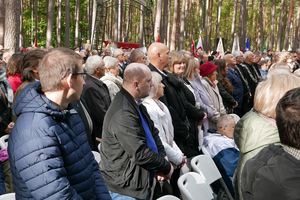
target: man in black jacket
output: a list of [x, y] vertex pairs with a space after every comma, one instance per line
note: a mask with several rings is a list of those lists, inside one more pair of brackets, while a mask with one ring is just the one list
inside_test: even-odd
[[289, 91], [281, 98], [276, 107], [276, 121], [279, 133], [280, 141], [283, 146], [272, 144], [264, 148], [254, 157], [246, 162], [242, 174], [243, 178], [241, 187], [244, 200], [253, 199], [285, 199], [294, 200], [299, 199], [300, 193], [299, 186], [300, 188], [300, 138], [299, 133], [300, 115], [299, 111], [300, 107], [300, 87]]
[[155, 171], [159, 178], [157, 179], [170, 179], [173, 172], [173, 167], [167, 160], [165, 150], [159, 137], [158, 132], [150, 118], [145, 107], [141, 103], [141, 99], [148, 96], [151, 88], [153, 86], [151, 72], [146, 65], [139, 63], [129, 64], [124, 73], [123, 85], [120, 91], [115, 97], [105, 116], [102, 136], [101, 149], [100, 148], [101, 160], [100, 167], [103, 177], [113, 199], [120, 199], [120, 197], [127, 199], [149, 199], [151, 192], [150, 193], [151, 182], [154, 177]]

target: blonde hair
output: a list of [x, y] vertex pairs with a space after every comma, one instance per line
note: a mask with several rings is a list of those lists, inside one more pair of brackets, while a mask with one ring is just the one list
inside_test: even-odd
[[181, 63], [185, 63], [186, 59], [184, 55], [181, 52], [177, 51], [172, 51], [169, 55], [171, 58], [169, 62], [168, 66], [166, 70], [171, 73], [174, 73], [174, 65], [177, 64]]
[[156, 93], [157, 94], [159, 83], [161, 82], [162, 78], [160, 74], [156, 72], [151, 72], [152, 76], [152, 80], [153, 86], [152, 86], [148, 97], [146, 98], [151, 98], [155, 97]]
[[193, 58], [188, 58], [186, 61], [186, 67], [185, 71], [183, 75], [185, 77], [189, 80], [194, 81], [195, 79], [195, 68], [199, 68], [200, 67], [200, 63], [197, 59]]
[[276, 118], [276, 114], [275, 109], [278, 102], [283, 95], [288, 91], [294, 88], [300, 87], [300, 78], [292, 74], [279, 74], [275, 73], [263, 81], [259, 83], [256, 89], [254, 99], [254, 108], [259, 112], [267, 116], [268, 117], [275, 119]]

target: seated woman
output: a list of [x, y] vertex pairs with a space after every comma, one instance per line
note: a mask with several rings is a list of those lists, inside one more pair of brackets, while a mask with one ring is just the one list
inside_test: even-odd
[[22, 83], [21, 79], [22, 69], [22, 63], [23, 55], [21, 54], [13, 54], [9, 60], [6, 66], [6, 75], [9, 82], [12, 88], [14, 95], [18, 88]]
[[212, 109], [214, 113], [212, 117], [212, 118], [209, 119], [209, 128], [217, 129], [217, 128], [216, 124], [220, 116], [226, 114], [226, 111], [223, 104], [221, 95], [220, 94], [217, 85], [218, 84], [217, 77], [218, 74], [216, 70], [219, 67], [210, 62], [208, 62], [200, 66], [200, 74], [202, 77], [201, 81], [208, 96], [210, 100], [210, 106]]
[[119, 92], [123, 82], [122, 78], [119, 75], [118, 77], [120, 69], [118, 62], [119, 64], [119, 60], [115, 58], [110, 56], [106, 56], [103, 60], [105, 64], [106, 71], [105, 76], [101, 77], [100, 80], [104, 82], [108, 88], [111, 100], [112, 101], [115, 96], [117, 92]]
[[[152, 78], [153, 86], [148, 97], [144, 99], [143, 104], [147, 109], [149, 115], [153, 122], [155, 127], [159, 130], [159, 135], [166, 152], [168, 159], [175, 167], [175, 169], [178, 168], [177, 171], [179, 172], [179, 168], [181, 168], [187, 161], [186, 157], [179, 148], [174, 140], [173, 141], [174, 135], [174, 131], [171, 116], [168, 108], [158, 99], [164, 95], [164, 86], [161, 82], [162, 78], [157, 72], [152, 72]], [[178, 173], [173, 173], [171, 180], [171, 185], [173, 189], [173, 195], [179, 196], [177, 185], [177, 182], [179, 177]], [[155, 197], [159, 197], [158, 194], [155, 194]]]
[[233, 87], [226, 75], [228, 71], [228, 67], [226, 65], [226, 61], [223, 59], [219, 59], [212, 62], [212, 63], [218, 66], [217, 71], [218, 75], [217, 80], [218, 80], [218, 84], [217, 85], [221, 96], [223, 101], [223, 104], [226, 110], [227, 114], [229, 114], [233, 113], [235, 106], [236, 108], [238, 104], [237, 102], [233, 97], [234, 88]]
[[235, 176], [237, 180], [234, 180], [235, 189], [235, 193], [239, 195], [239, 199], [243, 199], [241, 191], [241, 183], [243, 178], [242, 173], [246, 161], [255, 156], [262, 149], [270, 144], [280, 144], [278, 131], [275, 120], [276, 116], [275, 109], [278, 102], [283, 95], [288, 91], [294, 88], [300, 87], [300, 78], [290, 73], [275, 73], [277, 70], [282, 71], [282, 69], [274, 69], [271, 74], [269, 73], [266, 80], [264, 80], [258, 84], [254, 98], [254, 109], [245, 114], [236, 125], [234, 132], [234, 139], [236, 144], [240, 150], [240, 154]]

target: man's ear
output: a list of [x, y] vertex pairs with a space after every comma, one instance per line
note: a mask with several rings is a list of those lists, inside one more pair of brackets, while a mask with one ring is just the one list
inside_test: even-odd
[[138, 92], [139, 88], [139, 83], [137, 81], [134, 81], [133, 85], [134, 83], [134, 87]]

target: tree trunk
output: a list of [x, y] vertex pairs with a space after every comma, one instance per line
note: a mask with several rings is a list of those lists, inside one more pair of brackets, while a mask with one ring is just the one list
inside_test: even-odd
[[212, 46], [211, 44], [211, 40], [212, 26], [213, 28], [211, 21], [212, 23], [212, 19], [213, 5], [213, 0], [211, 0], [210, 5], [209, 20], [208, 25], [209, 23], [208, 36], [208, 40], [207, 44], [208, 46], [208, 50], [210, 51]]
[[166, 44], [167, 42], [167, 32], [168, 16], [168, 9], [169, 5], [168, 4], [168, 0], [164, 0], [163, 11], [163, 22], [162, 31], [161, 38], [161, 42]]
[[57, 44], [59, 48], [61, 45], [61, 0], [58, 0], [57, 3]]
[[160, 32], [161, 14], [162, 16], [162, 0], [157, 0], [156, 9], [155, 25], [154, 26], [154, 40], [156, 41], [158, 40], [158, 36]]
[[[55, 1], [53, 0], [48, 0], [48, 4], [47, 21], [47, 35], [46, 48], [50, 48], [48, 47], [52, 46], [52, 39], [53, 31], [54, 15], [54, 7]], [[66, 13], [67, 15], [67, 12]]]
[[90, 42], [92, 45], [97, 41], [95, 41], [96, 37], [95, 32], [96, 19], [97, 11], [97, 0], [93, 0], [93, 4], [92, 15], [92, 25], [91, 36], [92, 34]]
[[222, 0], [219, 0], [218, 9], [217, 23], [216, 32], [216, 38], [219, 38], [220, 36], [219, 31], [220, 23], [221, 9], [222, 4]]
[[235, 35], [235, 30], [236, 18], [237, 12], [238, 0], [235, 0], [234, 5], [233, 17], [232, 22], [231, 31], [231, 35], [230, 48], [234, 47], [233, 46], [234, 39]]
[[5, 29], [4, 44], [4, 48], [6, 49], [10, 49], [16, 52], [19, 52], [19, 44], [20, 24], [20, 8], [22, 7], [15, 5], [20, 5], [20, 0], [8, 0], [10, 1], [4, 0], [5, 6]]
[[281, 47], [281, 40], [282, 34], [283, 22], [284, 8], [285, 4], [285, 0], [281, 0], [281, 11], [279, 21], [278, 33], [277, 38], [277, 42], [276, 51], [280, 51]]
[[260, 0], [260, 6], [259, 10], [260, 16], [259, 15], [260, 23], [260, 33], [259, 31], [260, 38], [259, 36], [261, 44], [260, 48], [263, 49], [264, 45], [264, 41], [263, 28], [263, 0]]
[[121, 1], [123, 0], [119, 0], [118, 5], [118, 41], [116, 42], [121, 41], [122, 37], [121, 36], [121, 13], [122, 15], [121, 8]]
[[92, 10], [93, 0], [88, 0], [87, 13], [88, 17], [87, 15], [88, 19], [88, 40], [91, 40], [92, 30]]
[[273, 0], [272, 10], [271, 12], [272, 18], [271, 22], [270, 37], [269, 44], [269, 48], [273, 49], [274, 41], [274, 34], [275, 18], [276, 4], [276, 0]]
[[240, 6], [240, 16], [239, 29], [240, 47], [241, 49], [245, 49], [246, 39], [246, 20], [247, 16], [246, 5], [246, 0], [242, 0]]
[[202, 19], [202, 12], [203, 12], [202, 8], [202, 4], [203, 4], [202, 0], [199, 0], [199, 34], [202, 34], [203, 32], [203, 27], [204, 21]]
[[80, 0], [76, 0], [75, 16], [75, 21], [76, 19], [75, 26], [75, 44], [76, 48], [78, 46], [79, 28], [79, 14]]
[[292, 15], [294, 10], [295, 0], [291, 0], [290, 5], [289, 13], [288, 15], [286, 28], [285, 33], [284, 45], [283, 46], [285, 50], [288, 50], [289, 42], [289, 34], [290, 30], [291, 22]]
[[168, 6], [169, 4], [168, 11], [168, 17], [169, 15], [168, 19], [167, 32], [167, 46], [169, 49], [170, 45], [170, 29], [171, 23], [170, 25], [171, 21], [171, 16], [170, 18], [171, 14], [171, 4], [172, 4], [171, 0], [168, 0]]
[[181, 15], [180, 30], [180, 37], [179, 46], [179, 50], [181, 50], [185, 47], [182, 46], [184, 46], [183, 42], [184, 44], [184, 36], [185, 26], [186, 12], [186, 8], [187, 0], [183, 0], [182, 3]]
[[4, 40], [5, 24], [5, 9], [4, 0], [0, 0], [0, 44], [3, 45], [4, 45]]
[[294, 41], [293, 50], [297, 50], [295, 49], [299, 48], [299, 40], [298, 42], [299, 38], [298, 36], [299, 34], [299, 27], [300, 11], [300, 0], [299, 0], [298, 7], [297, 16], [295, 30], [295, 34]]
[[23, 1], [21, 0], [20, 3], [20, 37], [19, 35], [20, 39], [19, 44], [22, 46], [24, 46], [23, 30]]
[[172, 33], [171, 38], [170, 51], [176, 50], [175, 49], [176, 34], [177, 24], [178, 13], [177, 10], [178, 12], [177, 6], [178, 8], [178, 1], [180, 0], [174, 0], [174, 11], [173, 18]]
[[38, 0], [35, 0], [35, 37], [37, 41], [38, 37], [37, 39], [38, 26], [37, 22], [38, 20]]
[[70, 0], [65, 0], [65, 47], [68, 48], [69, 48], [70, 28]]
[[141, 7], [140, 16], [140, 30], [139, 45], [140, 47], [144, 46], [144, 41], [143, 43], [144, 39], [144, 20], [143, 9], [143, 5], [139, 6]]
[[180, 5], [181, 1], [180, 0], [178, 1], [177, 10], [177, 21], [176, 30], [176, 34], [177, 38], [176, 36], [175, 46], [175, 50], [178, 50], [180, 41], [180, 15], [181, 17], [180, 12], [181, 12]]
[[205, 35], [203, 43], [204, 47], [204, 50], [207, 51], [208, 49], [208, 39], [209, 41], [208, 37], [209, 31], [208, 33], [209, 25], [209, 17], [210, 13], [209, 15], [210, 11], [209, 10], [210, 8], [209, 3], [210, 5], [210, 0], [206, 0], [206, 14], [203, 15], [206, 17], [205, 24]]
[[114, 19], [114, 41], [117, 45], [118, 39], [118, 6], [119, 0], [115, 0], [115, 4]]

